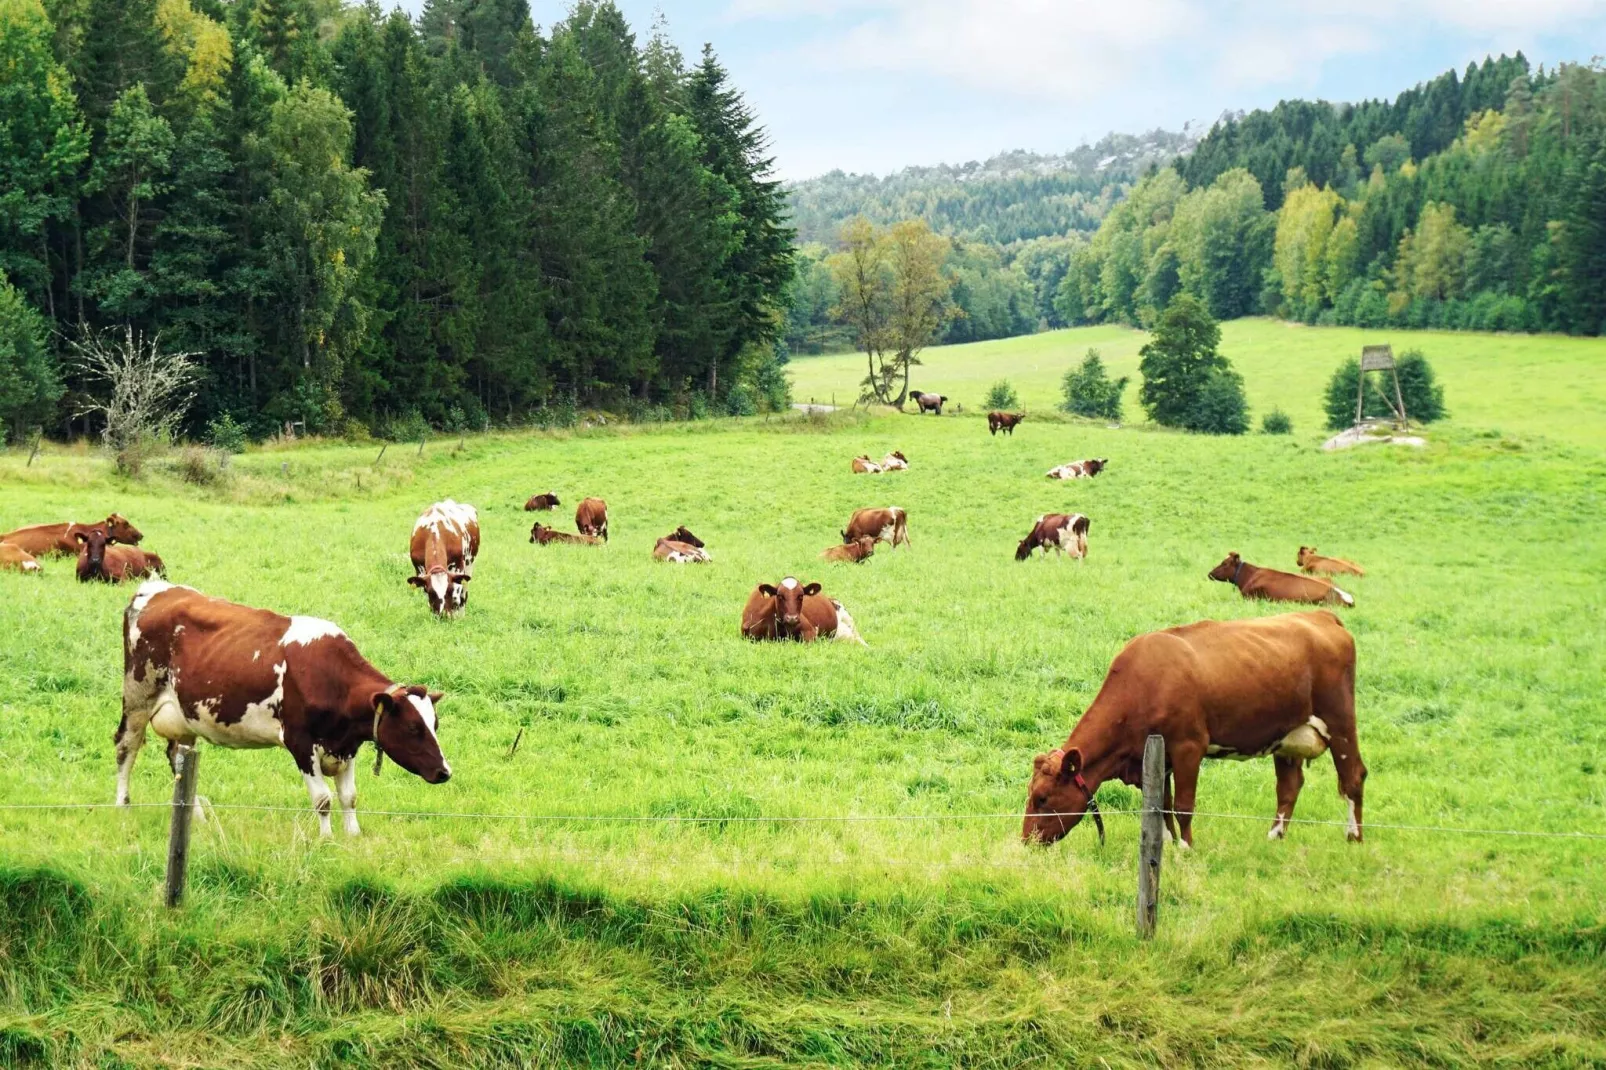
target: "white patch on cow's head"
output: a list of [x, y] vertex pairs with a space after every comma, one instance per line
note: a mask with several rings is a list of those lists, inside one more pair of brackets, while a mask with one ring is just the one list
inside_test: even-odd
[[447, 605], [447, 598], [450, 586], [450, 579], [447, 573], [443, 572], [431, 573], [428, 579], [430, 590], [436, 601], [444, 607]]
[[[409, 694], [407, 697], [417, 711], [438, 751], [440, 747], [436, 729], [438, 722], [438, 716], [435, 711], [432, 700], [427, 696], [417, 696]], [[449, 763], [445, 758], [444, 752], [441, 752], [442, 767], [449, 777], [451, 771]]]
[[282, 636], [280, 642], [282, 646], [297, 645], [306, 645], [324, 638], [344, 637], [345, 633], [336, 625], [328, 621], [308, 616], [298, 616], [291, 617], [291, 623]]
[[1360, 823], [1357, 812], [1357, 805], [1355, 799], [1348, 799], [1348, 835], [1352, 838], [1358, 838], [1361, 833]]
[[780, 586], [790, 589], [798, 587], [799, 583], [794, 577], [788, 576], [783, 579]]

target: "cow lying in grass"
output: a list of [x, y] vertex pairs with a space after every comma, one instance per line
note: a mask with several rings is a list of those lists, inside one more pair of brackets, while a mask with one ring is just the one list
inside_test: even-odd
[[882, 471], [882, 466], [870, 459], [868, 455], [861, 455], [854, 458], [851, 463], [851, 469], [854, 474], [876, 474]]
[[1060, 480], [1096, 477], [1107, 465], [1107, 459], [1089, 459], [1080, 461], [1071, 462], [1058, 466], [1047, 473], [1047, 478]]
[[668, 536], [658, 539], [653, 550], [654, 558], [661, 561], [669, 561], [681, 563], [705, 563], [711, 561], [711, 557], [704, 548], [704, 543], [682, 525]]
[[98, 526], [86, 529], [80, 528], [73, 533], [80, 548], [76, 566], [76, 575], [80, 582], [98, 581], [113, 583], [165, 574], [164, 562], [157, 554], [131, 546], [110, 543], [108, 534], [104, 528]]
[[1089, 813], [1099, 784], [1113, 780], [1140, 787], [1144, 746], [1150, 733], [1164, 737], [1168, 774], [1163, 800], [1168, 829], [1184, 846], [1192, 846], [1192, 822], [1200, 764], [1205, 758], [1242, 760], [1272, 756], [1277, 780], [1277, 811], [1268, 838], [1283, 839], [1302, 785], [1304, 765], [1331, 749], [1340, 793], [1348, 803], [1347, 839], [1362, 840], [1362, 798], [1366, 769], [1358, 748], [1354, 703], [1356, 644], [1337, 617], [1326, 610], [1239, 621], [1206, 621], [1138, 636], [1116, 656], [1096, 698], [1059, 749], [1035, 756], [1022, 832], [1024, 842], [1054, 843]]
[[909, 466], [908, 460], [902, 452], [895, 450], [884, 457], [880, 463], [880, 468], [884, 471], [891, 471], [908, 470]]
[[875, 539], [867, 535], [863, 535], [853, 542], [833, 546], [822, 552], [819, 556], [822, 560], [838, 562], [861, 563], [873, 554]]
[[550, 511], [561, 504], [557, 494], [550, 492], [535, 495], [528, 499], [524, 507], [524, 511]]
[[0, 570], [10, 570], [28, 573], [39, 573], [41, 568], [36, 559], [26, 551], [15, 545], [8, 542], [0, 542]]
[[601, 545], [604, 540], [594, 535], [563, 532], [536, 522], [532, 527], [529, 540], [533, 544], [538, 544], [544, 546], [556, 543], [593, 546]]
[[1296, 556], [1296, 562], [1301, 571], [1312, 574], [1350, 574], [1364, 577], [1366, 572], [1361, 567], [1345, 559], [1319, 556], [1316, 547], [1300, 546]]
[[1233, 552], [1208, 574], [1210, 580], [1235, 584], [1244, 598], [1308, 603], [1318, 605], [1339, 605], [1351, 607], [1355, 604], [1353, 597], [1328, 581], [1314, 577], [1297, 575], [1252, 565], [1242, 560], [1238, 552]]
[[821, 638], [864, 643], [851, 617], [839, 601], [824, 596], [818, 583], [801, 584], [793, 577], [787, 576], [777, 585], [761, 584], [752, 592], [743, 610], [741, 632], [744, 637], [756, 640], [791, 640], [809, 643]]
[[76, 523], [63, 523], [31, 526], [0, 535], [0, 542], [10, 543], [34, 557], [57, 556], [77, 557], [80, 551], [77, 533], [99, 527], [105, 531], [108, 542], [136, 546], [143, 537], [141, 532], [119, 514], [112, 513], [103, 521], [82, 524]]

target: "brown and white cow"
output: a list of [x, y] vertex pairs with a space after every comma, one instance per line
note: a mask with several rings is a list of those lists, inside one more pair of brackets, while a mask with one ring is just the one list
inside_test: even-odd
[[908, 470], [909, 466], [908, 460], [902, 452], [894, 450], [881, 460], [880, 466], [883, 471], [889, 471]]
[[606, 542], [608, 538], [608, 525], [607, 506], [604, 500], [589, 496], [578, 505], [576, 513], [576, 526], [578, 531], [584, 534], [596, 537]]
[[909, 399], [917, 405], [917, 414], [923, 414], [929, 411], [939, 416], [942, 414], [942, 408], [948, 399], [947, 396], [930, 393], [915, 392], [909, 395]]
[[129, 778], [148, 728], [169, 741], [169, 760], [176, 746], [202, 740], [224, 748], [251, 749], [284, 746], [299, 767], [324, 837], [331, 835], [331, 794], [322, 777], [334, 776], [346, 833], [357, 836], [355, 758], [362, 743], [372, 742], [376, 749], [375, 773], [383, 756], [431, 784], [445, 783], [452, 774], [437, 739], [439, 692], [395, 683], [365, 660], [342, 630], [330, 622], [307, 616], [286, 616], [205, 596], [197, 590], [153, 580], [141, 586], [125, 611], [122, 718], [114, 738], [118, 765], [116, 803], [124, 807], [130, 803]]
[[472, 579], [474, 563], [480, 546], [480, 532], [475, 507], [447, 499], [430, 506], [415, 523], [410, 542], [410, 557], [416, 573], [407, 582], [426, 591], [432, 613], [441, 616], [455, 616], [465, 607], [467, 599], [467, 583]]
[[819, 556], [822, 560], [838, 562], [861, 563], [873, 554], [875, 539], [868, 535], [863, 535], [853, 542], [833, 546], [822, 552]]
[[524, 511], [548, 511], [562, 504], [557, 495], [551, 492], [535, 495], [528, 499], [524, 507]]
[[601, 544], [603, 540], [593, 535], [563, 532], [536, 522], [532, 528], [529, 540], [532, 544], [538, 544], [544, 546], [556, 543], [593, 546]]
[[1047, 472], [1047, 478], [1064, 480], [1069, 479], [1091, 478], [1096, 476], [1107, 466], [1107, 459], [1090, 459], [1063, 464]]
[[1074, 559], [1084, 559], [1087, 553], [1087, 535], [1090, 525], [1089, 518], [1080, 514], [1049, 514], [1037, 518], [1031, 531], [1018, 545], [1015, 557], [1018, 561], [1027, 560], [1034, 549], [1041, 548], [1046, 559], [1051, 549], [1057, 553], [1068, 553]]
[[1283, 839], [1303, 782], [1303, 765], [1331, 749], [1339, 790], [1348, 803], [1348, 840], [1362, 840], [1362, 798], [1366, 769], [1359, 752], [1354, 704], [1356, 645], [1337, 617], [1328, 611], [1316, 611], [1237, 621], [1206, 621], [1138, 636], [1116, 656], [1095, 700], [1058, 749], [1035, 757], [1022, 831], [1025, 842], [1055, 843], [1091, 811], [1094, 792], [1107, 780], [1140, 786], [1144, 745], [1151, 732], [1163, 736], [1169, 771], [1163, 800], [1171, 833], [1190, 847], [1198, 774], [1202, 760], [1273, 757], [1277, 783], [1277, 813], [1268, 838]]
[[77, 532], [99, 527], [105, 531], [109, 542], [131, 545], [139, 544], [143, 534], [123, 517], [113, 512], [105, 520], [86, 524], [66, 523], [39, 525], [18, 529], [0, 536], [0, 542], [8, 542], [36, 557], [53, 556], [77, 556], [80, 548], [76, 536]]
[[1012, 436], [1014, 428], [1025, 418], [1026, 413], [1011, 413], [1000, 411], [993, 411], [988, 414], [988, 422], [990, 435], [995, 435], [1002, 430]]
[[86, 529], [80, 528], [73, 534], [80, 548], [76, 564], [76, 575], [79, 582], [99, 581], [113, 583], [165, 574], [165, 566], [161, 558], [153, 552], [131, 546], [111, 544], [104, 528], [97, 526]]
[[705, 551], [703, 542], [682, 525], [669, 535], [657, 540], [653, 552], [654, 558], [661, 561], [670, 561], [680, 563], [708, 563], [712, 556]]
[[1231, 552], [1207, 577], [1212, 580], [1235, 584], [1243, 598], [1333, 605], [1354, 606], [1355, 602], [1351, 595], [1326, 580], [1255, 566], [1242, 560], [1238, 552]]
[[0, 542], [0, 570], [10, 570], [28, 573], [41, 573], [41, 567], [33, 556], [21, 548], [9, 542]]
[[1297, 552], [1296, 562], [1302, 571], [1307, 573], [1332, 575], [1341, 574], [1350, 574], [1364, 577], [1366, 573], [1363, 568], [1345, 559], [1321, 556], [1317, 554], [1317, 547], [1300, 546]]
[[911, 545], [906, 531], [907, 515], [904, 509], [894, 506], [883, 508], [867, 508], [856, 510], [852, 515], [846, 529], [841, 532], [843, 544], [853, 543], [863, 536], [870, 536], [875, 541], [888, 541], [894, 549], [900, 544]]
[[851, 463], [851, 469], [854, 474], [873, 474], [878, 473], [883, 469], [880, 465], [870, 459], [868, 455], [861, 455], [854, 458]]
[[822, 638], [856, 642], [867, 645], [858, 633], [851, 617], [839, 601], [823, 596], [819, 583], [801, 584], [793, 577], [787, 576], [777, 585], [761, 584], [750, 594], [742, 615], [741, 632], [744, 637], [756, 640], [790, 640], [809, 642]]

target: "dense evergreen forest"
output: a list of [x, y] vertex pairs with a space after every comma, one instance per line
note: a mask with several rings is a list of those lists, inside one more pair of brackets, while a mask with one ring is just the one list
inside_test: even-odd
[[164, 348], [193, 352], [204, 371], [186, 429], [193, 434], [226, 417], [260, 435], [294, 421], [314, 432], [477, 427], [588, 405], [684, 412], [785, 403], [777, 346], [793, 271], [793, 236], [760, 128], [711, 49], [688, 65], [658, 25], [643, 44], [611, 3], [581, 0], [545, 35], [534, 27], [526, 0], [431, 0], [420, 18], [328, 0], [0, 0], [0, 424], [7, 435], [72, 432], [84, 385], [65, 356], [71, 338], [108, 325], [160, 336]]

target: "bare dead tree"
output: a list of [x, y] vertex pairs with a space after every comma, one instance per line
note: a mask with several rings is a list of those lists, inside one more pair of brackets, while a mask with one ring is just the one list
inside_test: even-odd
[[146, 337], [128, 327], [85, 332], [70, 343], [70, 362], [88, 382], [103, 384], [104, 397], [93, 397], [77, 414], [102, 413], [106, 419], [103, 440], [116, 457], [120, 471], [137, 472], [145, 446], [172, 436], [193, 402], [199, 369], [190, 352], [161, 350], [160, 333]]

